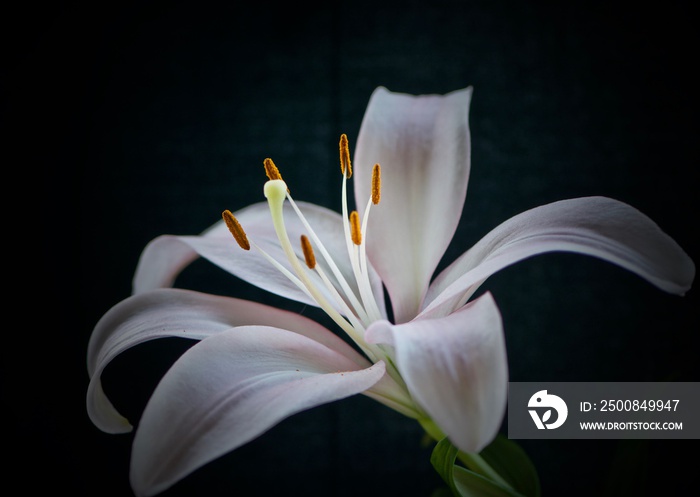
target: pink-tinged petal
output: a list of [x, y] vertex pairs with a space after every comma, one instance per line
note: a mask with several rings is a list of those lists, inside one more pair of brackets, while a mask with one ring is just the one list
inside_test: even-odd
[[691, 287], [695, 273], [694, 263], [678, 244], [645, 215], [636, 209], [622, 202], [603, 197], [586, 197], [555, 202], [526, 211], [504, 222], [488, 234], [441, 273], [433, 282], [426, 298], [426, 308], [421, 315], [433, 317], [449, 313], [466, 297], [472, 294], [488, 276], [516, 262], [538, 254], [557, 251], [573, 252], [597, 257], [620, 266], [640, 276], [664, 291], [682, 295]]
[[358, 367], [366, 367], [369, 363], [336, 335], [317, 323], [300, 315], [254, 302], [176, 289], [160, 289], [131, 297], [117, 304], [105, 314], [97, 324], [91, 336], [88, 348], [88, 372], [91, 377], [87, 394], [87, 411], [94, 424], [103, 431], [110, 433], [123, 433], [131, 430], [131, 425], [113, 406], [103, 391], [100, 376], [105, 367], [118, 355], [131, 347], [150, 340], [167, 337], [175, 337], [198, 340], [244, 325], [264, 325], [280, 327], [308, 337], [335, 350]]
[[397, 366], [412, 396], [455, 446], [466, 452], [478, 452], [489, 443], [498, 432], [505, 412], [508, 375], [506, 348], [500, 313], [491, 295], [487, 293], [447, 317], [436, 319], [418, 319], [405, 324], [394, 326], [385, 321], [376, 323], [366, 331], [367, 341], [394, 346]]
[[[158, 288], [171, 286], [182, 269], [199, 256], [203, 257], [228, 272], [250, 283], [275, 294], [313, 306], [318, 304], [282, 273], [259, 251], [254, 247], [247, 251], [239, 247], [223, 223], [218, 223], [201, 236], [182, 236], [164, 235], [153, 240], [142, 253], [134, 279], [134, 294]], [[339, 213], [310, 203], [296, 202], [309, 224], [331, 255], [340, 271], [358, 295], [344, 239], [342, 219]], [[281, 247], [273, 226], [268, 204], [264, 202], [253, 205], [234, 213], [250, 240], [289, 271], [294, 272]], [[286, 229], [300, 259], [304, 260], [300, 240], [301, 234], [310, 235], [308, 231], [287, 201], [284, 208]], [[382, 305], [383, 294], [380, 279], [372, 268], [369, 276]], [[315, 272], [309, 270], [309, 278], [325, 292], [325, 286]], [[317, 261], [330, 276], [331, 272], [317, 248]], [[327, 291], [327, 299], [334, 304], [333, 299]]]
[[332, 349], [301, 335], [272, 327], [252, 326], [239, 328], [207, 338], [188, 350], [163, 377], [146, 407], [134, 438], [131, 466], [131, 483], [137, 495], [153, 495], [164, 490], [196, 469], [257, 437], [287, 417], [304, 410], [363, 392], [379, 381], [386, 374], [383, 362], [364, 369]]
[[[171, 287], [182, 270], [198, 257], [202, 256], [226, 270], [246, 280], [251, 277], [255, 283], [262, 283], [264, 288], [280, 295], [307, 303], [313, 303], [308, 297], [269, 263], [256, 249], [246, 251], [239, 247], [223, 221], [219, 221], [199, 236], [186, 236], [164, 235], [157, 237], [146, 246], [140, 257], [133, 280], [133, 293], [137, 294], [158, 288]], [[247, 233], [262, 247], [273, 252], [272, 257], [289, 266], [281, 250], [276, 247], [279, 243], [272, 227], [268, 204], [262, 201], [234, 213]]]
[[[137, 294], [146, 292], [159, 288], [167, 288], [173, 286], [175, 280], [182, 270], [199, 257], [196, 251], [186, 244], [181, 242], [177, 236], [169, 235], [158, 236], [147, 244], [140, 256], [132, 283], [132, 293]], [[231, 235], [223, 221], [219, 221], [202, 233], [200, 237], [224, 240], [230, 240]]]
[[389, 293], [397, 322], [408, 321], [417, 314], [433, 273], [453, 236], [463, 209], [470, 169], [470, 141], [468, 114], [472, 90], [468, 88], [443, 95], [424, 95], [416, 96], [392, 92], [380, 87], [372, 95], [360, 129], [354, 159], [354, 188], [358, 210], [363, 211], [370, 195], [371, 173], [375, 162], [381, 165], [381, 202], [371, 209], [368, 225], [367, 253], [385, 284]]

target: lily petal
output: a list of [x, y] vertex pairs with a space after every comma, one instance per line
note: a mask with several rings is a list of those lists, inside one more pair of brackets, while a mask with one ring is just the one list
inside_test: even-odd
[[438, 319], [417, 319], [405, 324], [394, 326], [384, 320], [369, 327], [366, 333], [367, 341], [393, 346], [396, 354], [396, 362], [412, 396], [457, 448], [467, 452], [478, 452], [490, 442], [498, 432], [505, 412], [508, 375], [506, 348], [500, 313], [491, 295], [487, 293], [447, 317]]
[[424, 95], [416, 96], [391, 92], [381, 86], [372, 94], [359, 133], [354, 160], [354, 188], [358, 210], [364, 209], [370, 195], [371, 173], [375, 162], [381, 165], [382, 188], [380, 204], [373, 208], [368, 222], [367, 253], [385, 284], [389, 293], [397, 322], [406, 322], [417, 314], [431, 277], [454, 234], [464, 205], [470, 168], [470, 140], [468, 115], [472, 89], [468, 88], [443, 95]]
[[[158, 288], [172, 286], [178, 274], [197, 257], [201, 256], [230, 273], [250, 283], [275, 294], [313, 306], [318, 306], [316, 302], [277, 269], [256, 248], [246, 251], [238, 247], [223, 222], [219, 222], [200, 236], [180, 236], [166, 235], [156, 238], [147, 245], [140, 258], [134, 279], [134, 294]], [[333, 258], [338, 268], [350, 286], [358, 294], [344, 239], [343, 226], [340, 214], [328, 209], [307, 202], [296, 202], [312, 228]], [[277, 262], [293, 273], [292, 268], [280, 245], [272, 223], [268, 203], [262, 202], [238, 211], [235, 215], [251, 240]], [[303, 261], [303, 254], [299, 241], [302, 234], [309, 234], [308, 230], [300, 220], [289, 203], [285, 203], [285, 223], [290, 239], [297, 249], [299, 258]], [[370, 267], [370, 281], [383, 309], [383, 293], [380, 280], [375, 270]], [[326, 287], [315, 272], [309, 272], [309, 278], [324, 292]], [[328, 275], [332, 273], [320, 255], [317, 259]], [[328, 291], [327, 298], [334, 305], [334, 300]]]
[[100, 379], [102, 371], [119, 354], [140, 343], [159, 338], [174, 337], [198, 340], [229, 330], [233, 327], [255, 324], [281, 327], [310, 338], [333, 349], [358, 367], [365, 367], [370, 364], [339, 337], [314, 321], [297, 314], [253, 302], [177, 289], [160, 289], [131, 297], [121, 302], [108, 311], [97, 324], [91, 336], [88, 348], [88, 372], [91, 377], [87, 394], [87, 411], [94, 424], [100, 429], [109, 433], [123, 433], [131, 431], [131, 425], [115, 408], [104, 393]]
[[131, 468], [131, 483], [137, 495], [152, 495], [164, 490], [194, 470], [257, 437], [285, 418], [307, 409], [363, 392], [382, 378], [385, 372], [383, 361], [364, 369], [337, 352], [309, 338], [277, 328], [252, 326], [238, 328], [207, 338], [188, 350], [163, 377], [145, 409], [134, 439]]
[[[161, 235], [150, 241], [141, 253], [132, 282], [132, 294], [144, 293], [154, 289], [171, 287], [182, 270], [199, 257], [196, 251], [173, 235]], [[222, 240], [230, 240], [231, 235], [223, 221], [219, 221], [208, 228], [198, 236], [205, 238], [210, 238]]]
[[664, 291], [682, 295], [690, 288], [695, 274], [694, 263], [678, 244], [645, 215], [636, 209], [619, 201], [603, 197], [586, 197], [555, 202], [526, 211], [506, 221], [493, 230], [444, 270], [433, 282], [426, 297], [426, 305], [421, 317], [446, 315], [475, 291], [488, 276], [516, 262], [538, 254], [557, 251], [573, 252], [594, 256], [618, 265], [640, 276]]

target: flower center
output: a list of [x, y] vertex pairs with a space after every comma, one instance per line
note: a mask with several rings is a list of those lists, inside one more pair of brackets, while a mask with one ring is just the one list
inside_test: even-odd
[[[268, 180], [264, 187], [264, 193], [269, 205], [275, 232], [292, 270], [286, 268], [248, 238], [243, 228], [233, 214], [227, 210], [221, 215], [234, 238], [243, 249], [248, 250], [252, 247], [261, 252], [264, 257], [310, 298], [314, 300], [352, 339], [373, 362], [387, 357], [381, 347], [365, 343], [364, 331], [372, 322], [386, 318], [374, 295], [366, 253], [367, 223], [372, 204], [379, 204], [381, 193], [381, 170], [378, 163], [372, 168], [371, 195], [361, 220], [358, 211], [348, 212], [347, 181], [352, 176], [352, 171], [347, 136], [342, 134], [339, 143], [342, 180], [342, 213], [344, 240], [352, 271], [352, 276], [342, 273], [336, 259], [323, 244], [294, 200], [276, 165], [269, 157], [263, 161]], [[300, 237], [301, 257], [295, 250], [286, 228], [283, 208], [287, 200], [307, 232]]]
[[[349, 213], [347, 197], [347, 182], [352, 173], [347, 137], [344, 133], [340, 139], [340, 160], [342, 176], [342, 218], [344, 243], [350, 263], [350, 269], [343, 272], [338, 263], [344, 254], [331, 254], [312, 227], [293, 198], [277, 167], [271, 159], [264, 159], [264, 165], [268, 180], [264, 186], [264, 194], [268, 202], [275, 232], [289, 265], [285, 266], [270, 255], [247, 236], [240, 223], [230, 211], [224, 211], [222, 217], [237, 243], [245, 250], [255, 248], [271, 264], [319, 306], [357, 345], [372, 363], [383, 361], [390, 379], [384, 379], [365, 392], [369, 396], [412, 418], [421, 419], [426, 417], [411, 399], [405, 382], [398, 370], [390, 346], [367, 343], [364, 338], [365, 330], [374, 322], [386, 319], [386, 311], [375, 297], [374, 292], [384, 292], [378, 279], [374, 277], [366, 256], [367, 224], [372, 205], [378, 204], [381, 196], [381, 170], [379, 164], [375, 164], [372, 171], [371, 192], [362, 220], [356, 209]], [[300, 253], [294, 250], [295, 245], [290, 240], [284, 218], [284, 206], [286, 200], [305, 229], [299, 240]]]

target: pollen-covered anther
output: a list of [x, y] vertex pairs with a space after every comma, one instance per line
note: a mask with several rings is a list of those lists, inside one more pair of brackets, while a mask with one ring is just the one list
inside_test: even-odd
[[372, 171], [371, 190], [371, 195], [372, 203], [376, 205], [380, 202], [381, 192], [381, 169], [379, 164], [375, 164]]
[[356, 211], [352, 211], [349, 217], [350, 225], [350, 230], [351, 238], [354, 244], [359, 246], [362, 242], [362, 236], [360, 220], [359, 213]]
[[341, 173], [349, 179], [352, 175], [352, 169], [349, 150], [348, 140], [346, 134], [341, 134], [339, 146], [340, 152], [340, 157]]
[[264, 161], [265, 172], [269, 180], [281, 180], [282, 178], [279, 170], [274, 163], [271, 158], [265, 158]]
[[248, 240], [247, 236], [240, 223], [234, 215], [228, 210], [223, 210], [222, 217], [227, 227], [240, 247], [245, 250], [250, 250], [250, 244]]
[[316, 260], [314, 252], [310, 242], [307, 236], [302, 234], [301, 237], [301, 246], [304, 257], [306, 264], [310, 269], [314, 269], [316, 265]]

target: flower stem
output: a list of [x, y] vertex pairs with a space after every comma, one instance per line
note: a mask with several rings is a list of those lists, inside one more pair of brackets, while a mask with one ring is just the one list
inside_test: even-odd
[[[509, 490], [515, 490], [485, 459], [477, 453], [469, 453], [458, 450], [457, 457], [468, 469], [489, 479], [501, 486]], [[417, 419], [430, 437], [437, 441], [442, 439], [444, 435], [437, 425], [429, 418]]]
[[496, 471], [493, 468], [483, 457], [476, 453], [468, 453], [459, 451], [457, 456], [459, 460], [463, 462], [467, 468], [477, 473], [482, 475], [504, 487], [510, 490], [514, 488]]

